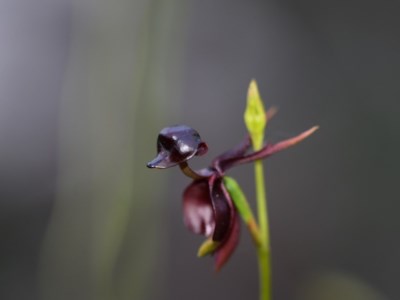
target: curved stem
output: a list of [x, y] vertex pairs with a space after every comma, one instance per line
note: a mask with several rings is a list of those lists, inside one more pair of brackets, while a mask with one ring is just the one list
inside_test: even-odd
[[192, 169], [190, 167], [187, 162], [183, 162], [179, 164], [179, 166], [182, 172], [187, 176], [195, 180], [207, 178], [206, 176], [202, 176]]

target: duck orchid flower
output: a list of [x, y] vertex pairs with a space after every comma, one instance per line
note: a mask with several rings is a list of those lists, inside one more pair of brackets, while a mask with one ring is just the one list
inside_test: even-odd
[[[148, 168], [164, 169], [179, 165], [182, 172], [193, 180], [183, 192], [183, 219], [186, 226], [191, 232], [205, 236], [207, 240], [199, 250], [199, 257], [208, 254], [213, 254], [215, 258], [215, 267], [218, 271], [227, 261], [237, 246], [239, 239], [240, 225], [238, 209], [233, 200], [224, 182], [225, 173], [231, 168], [243, 164], [266, 158], [296, 144], [311, 135], [318, 127], [314, 127], [292, 138], [274, 144], [266, 143], [259, 151], [250, 151], [251, 141], [248, 135], [237, 146], [216, 157], [208, 168], [195, 171], [189, 167], [188, 160], [196, 156], [204, 155], [208, 151], [208, 146], [201, 138], [197, 131], [187, 125], [177, 125], [162, 129], [158, 136], [157, 143], [157, 156], [147, 164]], [[267, 117], [271, 117], [276, 111], [272, 109], [267, 112]]]

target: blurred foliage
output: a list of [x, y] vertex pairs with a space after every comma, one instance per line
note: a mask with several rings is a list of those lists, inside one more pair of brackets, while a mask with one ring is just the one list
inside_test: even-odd
[[385, 298], [375, 289], [360, 279], [347, 273], [333, 272], [325, 272], [323, 273], [318, 273], [306, 280], [300, 290], [300, 299], [309, 300], [335, 300], [339, 299], [344, 300], [385, 300]]
[[58, 192], [42, 253], [41, 285], [44, 299], [151, 299], [162, 287], [150, 291], [149, 287], [154, 285], [161, 268], [155, 267], [162, 262], [163, 232], [160, 226], [162, 205], [158, 200], [164, 189], [159, 177], [149, 176], [144, 164], [155, 150], [155, 136], [168, 115], [176, 111], [177, 99], [176, 89], [179, 76], [179, 68], [180, 30], [184, 12], [181, 1], [171, 1], [167, 4], [161, 1], [80, 1], [74, 1], [70, 57], [63, 96], [60, 106], [59, 161]]
[[[324, 132], [292, 151], [269, 160], [266, 172], [269, 186], [274, 290], [274, 299], [293, 299], [296, 288], [307, 274], [324, 266], [355, 274], [383, 292], [390, 299], [400, 299], [397, 284], [400, 247], [398, 236], [400, 203], [397, 190], [400, 141], [397, 130], [399, 126], [398, 39], [399, 34], [398, 1], [256, 1], [194, 1], [190, 2], [129, 0], [48, 0], [26, 1], [4, 0], [1, 11], [0, 39], [2, 43], [0, 61], [1, 215], [2, 240], [1, 245], [0, 299], [39, 299], [37, 272], [39, 267], [43, 299], [181, 299], [202, 300], [206, 298], [242, 300], [244, 294], [254, 300], [257, 296], [256, 263], [249, 243], [242, 242], [226, 271], [210, 277], [210, 265], [193, 258], [199, 240], [189, 235], [182, 226], [180, 202], [183, 179], [171, 173], [168, 189], [164, 189], [165, 172], [152, 173], [143, 166], [155, 153], [155, 139], [160, 128], [179, 122], [195, 127], [210, 146], [210, 153], [193, 163], [202, 168], [214, 156], [236, 144], [246, 131], [240, 119], [245, 104], [243, 92], [250, 78], [257, 78], [267, 102], [280, 106], [280, 116], [269, 125], [268, 139], [272, 141], [290, 136], [299, 129], [318, 122]], [[366, 286], [353, 276], [324, 275], [313, 276], [313, 288], [305, 289], [304, 299], [359, 297], [349, 286]], [[232, 171], [252, 204], [254, 182], [250, 166]], [[181, 62], [185, 61], [185, 102], [177, 104]], [[173, 120], [170, 116], [179, 110], [186, 112]], [[168, 221], [161, 212], [168, 208]], [[60, 86], [64, 87], [60, 103]], [[167, 239], [175, 244], [168, 247]]]

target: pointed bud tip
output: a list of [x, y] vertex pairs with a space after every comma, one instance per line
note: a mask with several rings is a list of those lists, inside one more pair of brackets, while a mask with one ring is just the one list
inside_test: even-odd
[[251, 110], [247, 113], [254, 115], [252, 116], [260, 115], [264, 115], [266, 114], [262, 100], [260, 96], [256, 81], [253, 79], [250, 83], [248, 90], [247, 97], [247, 105], [246, 110]]
[[261, 105], [257, 102], [261, 102], [260, 91], [259, 93], [257, 83], [253, 78], [250, 82], [248, 91], [247, 92], [247, 101], [255, 102], [258, 103], [255, 105]]
[[251, 97], [259, 97], [259, 95], [257, 83], [255, 79], [252, 79], [249, 85], [248, 92], [249, 99]]
[[244, 114], [244, 118], [245, 124], [250, 135], [252, 140], [253, 146], [256, 150], [262, 147], [264, 132], [267, 122], [267, 114], [264, 108], [264, 106], [257, 87], [256, 81], [252, 80], [249, 85], [247, 97], [247, 103], [246, 108]]

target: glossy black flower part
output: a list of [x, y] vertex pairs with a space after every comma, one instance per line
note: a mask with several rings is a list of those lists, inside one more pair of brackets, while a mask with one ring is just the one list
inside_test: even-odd
[[184, 173], [194, 180], [185, 190], [183, 196], [183, 204], [184, 222], [188, 229], [195, 233], [206, 236], [218, 244], [214, 252], [216, 269], [219, 270], [229, 258], [235, 249], [239, 239], [240, 224], [238, 214], [230, 196], [223, 183], [223, 177], [226, 171], [232, 167], [241, 164], [251, 162], [268, 157], [301, 141], [313, 133], [317, 128], [316, 126], [293, 138], [274, 144], [267, 143], [260, 151], [248, 152], [251, 145], [250, 137], [246, 136], [237, 146], [216, 157], [210, 167], [195, 172], [188, 166], [187, 161], [194, 156], [204, 154], [207, 150], [207, 145], [201, 139], [196, 130], [184, 125], [163, 128], [158, 137], [157, 148], [158, 156], [146, 165], [150, 168], [166, 168], [179, 165]]
[[201, 139], [197, 131], [185, 125], [178, 125], [162, 129], [158, 136], [157, 143], [158, 156], [146, 165], [150, 168], [160, 168], [160, 169], [172, 167], [188, 160], [196, 155], [202, 155], [206, 153], [208, 149], [206, 144]]

